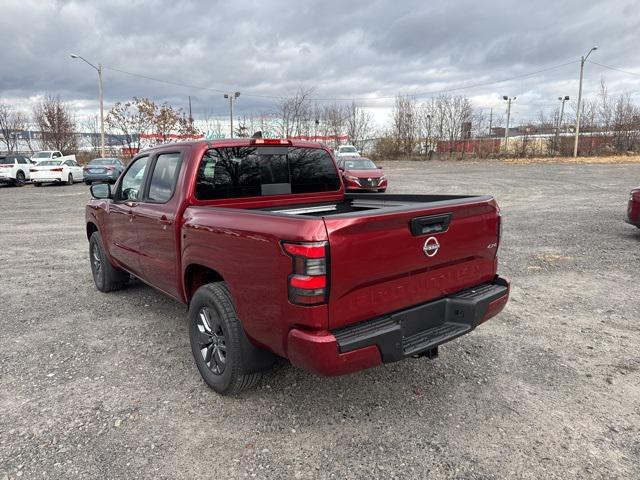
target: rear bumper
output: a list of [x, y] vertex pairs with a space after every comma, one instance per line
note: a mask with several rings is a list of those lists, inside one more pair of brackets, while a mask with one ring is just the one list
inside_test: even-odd
[[119, 175], [120, 174], [112, 173], [95, 174], [84, 172], [83, 179], [85, 182], [90, 181], [116, 181]]
[[501, 277], [496, 277], [493, 283], [479, 285], [444, 298], [381, 317], [356, 324], [329, 332], [308, 332], [296, 329], [290, 331], [288, 339], [288, 357], [293, 364], [320, 375], [329, 376], [341, 375], [433, 351], [440, 345], [472, 331], [479, 325], [502, 311], [508, 300], [510, 288], [509, 281]]

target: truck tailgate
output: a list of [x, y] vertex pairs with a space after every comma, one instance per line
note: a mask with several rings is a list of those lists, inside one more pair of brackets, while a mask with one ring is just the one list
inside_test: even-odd
[[499, 233], [499, 210], [492, 197], [471, 197], [463, 199], [411, 205], [352, 215], [324, 216], [329, 241], [330, 273], [329, 328], [334, 329], [369, 319], [436, 299], [482, 283], [492, 281], [496, 270], [496, 255]]

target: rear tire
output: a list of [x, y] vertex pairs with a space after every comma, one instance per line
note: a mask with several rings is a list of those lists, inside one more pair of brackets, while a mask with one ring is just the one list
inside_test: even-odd
[[74, 183], [72, 174], [69, 174], [68, 177], [67, 181], [67, 185], [73, 185], [73, 183]]
[[91, 236], [89, 243], [89, 252], [92, 275], [97, 289], [102, 292], [105, 293], [121, 289], [126, 284], [130, 277], [128, 273], [112, 265], [106, 255], [99, 232], [94, 232]]
[[252, 345], [245, 333], [236, 313], [229, 290], [224, 282], [206, 284], [198, 289], [191, 300], [188, 314], [189, 334], [192, 351], [196, 365], [203, 379], [208, 386], [221, 395], [233, 395], [256, 385], [262, 376], [262, 371], [271, 367], [275, 361], [275, 356]]
[[24, 186], [25, 182], [25, 175], [23, 172], [19, 171], [16, 175], [16, 180], [15, 178], [14, 184], [16, 187], [20, 187]]

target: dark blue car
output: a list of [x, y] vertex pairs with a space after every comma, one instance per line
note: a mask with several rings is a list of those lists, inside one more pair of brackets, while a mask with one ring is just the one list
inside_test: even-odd
[[114, 183], [125, 168], [125, 166], [122, 161], [117, 158], [97, 158], [90, 161], [84, 168], [83, 174], [85, 183], [89, 185], [95, 182], [103, 182]]

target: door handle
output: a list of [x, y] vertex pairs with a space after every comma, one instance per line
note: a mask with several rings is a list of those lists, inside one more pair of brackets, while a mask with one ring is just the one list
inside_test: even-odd
[[157, 221], [164, 227], [162, 228], [166, 228], [166, 226], [170, 226], [172, 224], [172, 220], [167, 218], [166, 215], [164, 215]]
[[446, 231], [448, 229], [452, 214], [448, 213], [446, 214], [434, 215], [430, 216], [415, 218], [410, 221], [410, 229], [413, 235], [415, 236], [438, 233]]

